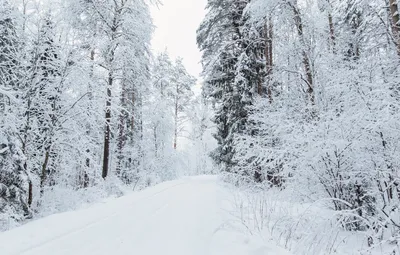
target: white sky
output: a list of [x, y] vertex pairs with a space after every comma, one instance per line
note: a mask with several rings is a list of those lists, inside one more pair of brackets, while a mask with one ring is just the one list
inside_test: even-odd
[[153, 21], [156, 28], [152, 43], [153, 50], [156, 52], [160, 52], [167, 49], [172, 59], [174, 59], [179, 56], [183, 58], [183, 62], [189, 73], [198, 78], [202, 69], [200, 63], [201, 55], [196, 44], [196, 31], [205, 15], [205, 8], [207, 0], [162, 0], [162, 4], [159, 8], [153, 7], [152, 10]]

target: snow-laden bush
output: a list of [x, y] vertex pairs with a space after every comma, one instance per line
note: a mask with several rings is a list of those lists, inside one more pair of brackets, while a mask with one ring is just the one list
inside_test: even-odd
[[[228, 212], [236, 218], [236, 222], [227, 225], [243, 226], [236, 231], [246, 232], [252, 235], [259, 235], [266, 239], [274, 239], [282, 246], [292, 251], [293, 254], [306, 255], [324, 255], [328, 254], [353, 255], [357, 254], [362, 255], [370, 255], [393, 254], [392, 251], [399, 248], [396, 244], [388, 242], [379, 243], [375, 245], [371, 244], [371, 236], [369, 231], [349, 232], [342, 228], [344, 224], [348, 224], [348, 219], [352, 218], [356, 215], [350, 211], [346, 212], [327, 209], [331, 201], [322, 199], [313, 203], [299, 202], [298, 195], [292, 190], [285, 189], [285, 193], [278, 189], [271, 189], [268, 184], [265, 188], [267, 189], [246, 187], [242, 186], [240, 190], [225, 183], [233, 195], [233, 199], [229, 201], [231, 210]], [[370, 222], [363, 222], [366, 226]]]

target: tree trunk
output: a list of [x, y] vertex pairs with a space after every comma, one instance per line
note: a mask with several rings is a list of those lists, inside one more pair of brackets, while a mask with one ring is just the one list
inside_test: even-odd
[[33, 185], [31, 180], [29, 180], [28, 189], [28, 206], [31, 207], [33, 199]]
[[[28, 109], [26, 112], [27, 117], [26, 124], [24, 128], [24, 132], [22, 146], [22, 151], [24, 155], [27, 155], [27, 147], [26, 149], [27, 143], [29, 126], [30, 118], [29, 119], [30, 113], [29, 109], [30, 107], [30, 103], [28, 103]], [[28, 168], [27, 161], [26, 159], [23, 166], [24, 168], [29, 177], [28, 188], [28, 206], [31, 207], [33, 199], [33, 186], [32, 181], [29, 174], [28, 173]], [[30, 102], [30, 100], [27, 101]]]
[[[85, 161], [85, 165], [83, 168], [83, 176], [79, 177], [83, 179], [83, 188], [87, 188], [89, 185], [89, 176], [86, 170], [90, 168], [91, 159], [87, 156]], [[94, 66], [95, 54], [95, 50], [93, 47], [90, 52], [91, 67], [90, 72], [90, 78], [94, 78]], [[91, 82], [89, 82], [88, 85], [88, 90], [89, 106], [87, 106], [91, 109], [93, 107], [93, 103], [92, 103], [94, 99], [93, 94], [93, 90]], [[88, 137], [90, 137], [92, 132], [90, 125], [89, 125], [86, 133]], [[90, 151], [90, 148], [86, 148], [86, 153], [89, 155]]]
[[[29, 97], [29, 95], [27, 101], [28, 101], [27, 105], [27, 109], [25, 113], [26, 117], [26, 120], [23, 132], [22, 152], [26, 157], [27, 153], [28, 135], [28, 134], [30, 127], [30, 113], [31, 101]], [[33, 199], [33, 185], [31, 179], [29, 180], [28, 189], [28, 206], [31, 207]], [[28, 173], [28, 166], [26, 160], [25, 160], [24, 164], [24, 168], [27, 173]]]
[[135, 125], [137, 137], [138, 137], [138, 142], [137, 142], [139, 154], [139, 163], [138, 172], [141, 170], [143, 165], [144, 165], [144, 161], [143, 142], [144, 135], [143, 130], [143, 113], [142, 111], [143, 107], [142, 96], [137, 91], [136, 93], [136, 104], [132, 104], [135, 106], [136, 120], [136, 125]]
[[390, 18], [393, 36], [397, 47], [397, 53], [400, 57], [400, 15], [398, 11], [398, 7], [397, 0], [389, 0], [390, 10]]
[[[122, 169], [123, 153], [123, 148], [126, 140], [125, 131], [125, 111], [126, 109], [122, 109], [122, 112], [120, 113], [119, 120], [119, 132], [117, 150], [118, 148], [118, 161], [116, 171], [116, 172], [119, 177]], [[126, 95], [126, 89], [125, 82], [122, 83], [121, 102], [121, 106], [124, 108], [126, 107], [125, 99]]]
[[[90, 53], [91, 66], [90, 71], [90, 78], [93, 78], [94, 76], [94, 67], [95, 61], [94, 63], [95, 57], [95, 49], [92, 49]], [[92, 85], [89, 81], [88, 86], [88, 96], [91, 103], [93, 100], [93, 90]]]
[[177, 143], [178, 129], [178, 111], [179, 101], [179, 97], [178, 92], [179, 94], [179, 88], [177, 83], [176, 87], [176, 91], [175, 106], [175, 114], [174, 112], [175, 122], [174, 139], [174, 148], [176, 151], [177, 147]]
[[[266, 70], [267, 80], [267, 92], [270, 104], [273, 100], [272, 95], [272, 82], [273, 62], [273, 24], [272, 19], [273, 18], [269, 17], [267, 22], [265, 25], [265, 35], [266, 39], [265, 48]], [[262, 88], [259, 88], [259, 94], [262, 93], [260, 90]]]
[[308, 88], [307, 91], [309, 95], [311, 104], [315, 106], [315, 99], [314, 88], [313, 77], [310, 59], [305, 48], [306, 48], [306, 44], [304, 38], [303, 24], [302, 21], [300, 12], [297, 6], [297, 0], [293, 1], [293, 4], [289, 1], [288, 4], [292, 9], [294, 13], [294, 17], [295, 23], [297, 30], [303, 49], [302, 48], [303, 62], [302, 60], [304, 67], [306, 76], [306, 80]]
[[155, 158], [159, 157], [158, 156], [158, 146], [157, 131], [157, 127], [154, 127], [153, 130], [154, 146]]
[[136, 128], [135, 125], [135, 106], [136, 102], [135, 97], [135, 93], [136, 92], [132, 91], [132, 97], [131, 95], [132, 105], [132, 112], [131, 125], [130, 130], [131, 128], [132, 137], [133, 135], [132, 139], [134, 139], [135, 129]]
[[113, 20], [112, 25], [110, 28], [111, 32], [111, 36], [110, 41], [112, 46], [110, 46], [109, 57], [106, 61], [109, 69], [108, 72], [107, 97], [106, 100], [105, 121], [106, 123], [104, 137], [103, 165], [102, 174], [103, 179], [107, 178], [109, 171], [110, 157], [111, 121], [111, 116], [112, 94], [112, 88], [114, 80], [114, 76], [113, 67], [115, 56], [115, 51], [118, 46], [118, 42], [114, 45], [112, 44], [116, 42], [117, 35], [117, 31], [119, 27], [119, 21], [120, 15], [123, 9], [122, 6], [119, 9], [116, 1], [114, 1], [115, 5], [115, 11]]
[[[327, 9], [328, 21], [329, 31], [328, 46], [333, 53], [335, 54], [336, 52], [336, 44], [335, 29], [333, 21], [332, 10], [332, 5], [330, 2], [330, 0], [326, 0], [326, 4], [328, 5]], [[321, 8], [321, 12], [325, 12], [325, 8]]]
[[330, 35], [330, 40], [333, 54], [334, 53], [336, 53], [336, 42], [335, 31], [334, 27], [332, 14], [329, 11], [328, 15], [328, 19]]
[[46, 149], [45, 155], [45, 159], [43, 164], [42, 165], [41, 177], [40, 184], [41, 189], [40, 191], [42, 195], [44, 191], [44, 189], [45, 183], [47, 179], [47, 168], [50, 156], [49, 149]]
[[102, 176], [104, 179], [108, 176], [109, 168], [110, 147], [110, 135], [111, 115], [111, 90], [113, 83], [113, 76], [112, 71], [109, 71], [108, 83], [107, 90], [107, 99], [106, 103], [105, 120], [106, 121], [104, 137], [104, 146], [103, 161], [103, 165]]

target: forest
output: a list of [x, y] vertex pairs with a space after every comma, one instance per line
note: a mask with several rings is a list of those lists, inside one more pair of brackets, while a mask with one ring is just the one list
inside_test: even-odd
[[[274, 190], [273, 196], [280, 197], [285, 193], [293, 203], [310, 204], [320, 204], [331, 211], [330, 225], [318, 230], [310, 228], [317, 222], [316, 217], [307, 222], [292, 222], [292, 227], [281, 226], [280, 238], [304, 240], [311, 237], [306, 231], [314, 232], [314, 243], [331, 228], [339, 227], [350, 232], [361, 233], [369, 249], [384, 243], [398, 244], [400, 236], [400, 167], [400, 79], [399, 75], [400, 45], [400, 18], [397, 0], [244, 0], [208, 0], [207, 14], [197, 32], [197, 42], [203, 54], [203, 93], [216, 110], [213, 119], [216, 126], [215, 137], [219, 146], [210, 154], [222, 172], [225, 180], [236, 185], [265, 190]], [[263, 217], [261, 205], [255, 210]], [[400, 254], [398, 250], [381, 254]], [[272, 206], [265, 204], [264, 209]]]
[[[366, 244], [360, 254], [373, 254], [374, 249], [386, 249], [382, 254], [400, 254], [400, 14], [396, 0], [207, 0], [206, 15], [196, 31], [203, 70], [200, 81], [187, 71], [181, 58], [172, 59], [167, 51], [155, 54], [150, 48], [154, 26], [149, 9], [159, 1], [135, 0], [0, 0], [0, 160], [0, 230], [7, 230], [33, 219], [77, 208], [83, 201], [90, 203], [189, 175], [217, 174], [221, 185], [228, 186], [240, 196], [236, 213], [249, 232], [267, 229], [285, 248], [297, 250], [299, 254], [345, 254], [334, 249], [342, 236]], [[201, 93], [196, 93], [194, 88], [201, 84]]]
[[[186, 71], [181, 59], [172, 60], [166, 52], [153, 56], [150, 47], [151, 36], [154, 29], [147, 1], [133, 1], [129, 0], [107, 1], [74, 0], [62, 1], [1, 0], [0, 11], [0, 229], [9, 229], [28, 219], [70, 209], [82, 200], [93, 201], [109, 195], [121, 193], [123, 189], [140, 189], [156, 183], [177, 178], [180, 172], [190, 168], [197, 173], [208, 171], [204, 140], [209, 112], [204, 105], [204, 100], [193, 94], [192, 87], [196, 85], [196, 79]], [[192, 148], [193, 154], [189, 156], [182, 148]], [[198, 161], [186, 160], [196, 157]]]

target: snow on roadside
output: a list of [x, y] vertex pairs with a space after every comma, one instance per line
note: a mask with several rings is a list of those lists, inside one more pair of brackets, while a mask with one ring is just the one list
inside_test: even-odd
[[225, 184], [226, 189], [229, 190], [233, 198], [225, 203], [230, 203], [230, 213], [236, 220], [236, 224], [240, 222], [243, 230], [245, 229], [254, 236], [259, 236], [268, 240], [273, 239], [280, 245], [289, 250], [294, 254], [303, 255], [373, 255], [393, 255], [393, 250], [397, 248], [392, 244], [377, 245], [376, 247], [368, 247], [367, 239], [368, 237], [366, 232], [356, 232], [344, 231], [337, 220], [338, 214], [334, 211], [328, 209], [326, 202], [321, 201], [318, 203], [302, 203], [298, 201], [293, 201], [287, 193], [272, 189], [268, 190], [240, 189]]

